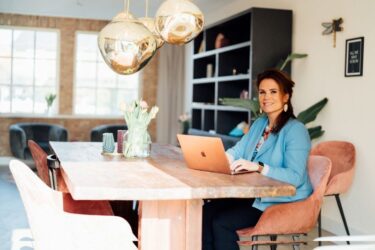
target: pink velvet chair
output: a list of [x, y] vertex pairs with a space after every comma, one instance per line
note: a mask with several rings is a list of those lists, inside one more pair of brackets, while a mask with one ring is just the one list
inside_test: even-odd
[[[63, 207], [65, 212], [75, 213], [79, 214], [102, 215], [114, 215], [110, 203], [107, 201], [82, 201], [74, 200], [69, 192], [63, 179], [61, 175], [61, 171], [57, 169], [57, 173], [58, 185], [57, 190], [62, 191], [63, 201]], [[51, 182], [49, 177], [49, 173], [47, 163], [47, 155], [45, 151], [36, 143], [32, 140], [28, 140], [28, 145], [36, 166], [38, 174], [41, 179], [47, 186], [51, 187]]]
[[[325, 141], [327, 142], [322, 142], [315, 146], [311, 151], [311, 155], [320, 155], [328, 157], [332, 163], [332, 170], [328, 182], [326, 191], [324, 196], [335, 196], [336, 200], [344, 225], [347, 235], [350, 235], [349, 229], [346, 220], [339, 195], [346, 192], [350, 187], [352, 183], [354, 175], [355, 169], [355, 162], [356, 154], [354, 145], [352, 143], [344, 141]], [[319, 236], [321, 236], [321, 217], [319, 214], [319, 222], [318, 224]]]
[[[267, 244], [273, 246], [274, 249], [276, 245], [283, 244], [294, 244], [307, 243], [303, 241], [285, 240], [277, 240], [277, 236], [284, 235], [290, 235], [297, 236], [301, 234], [307, 234], [316, 224], [331, 168], [331, 162], [327, 157], [321, 156], [310, 156], [308, 162], [308, 167], [309, 175], [314, 191], [307, 199], [300, 201], [282, 204], [274, 205], [266, 209], [261, 216], [257, 224], [253, 227], [243, 229], [236, 231], [240, 239], [238, 243], [241, 249], [257, 249], [257, 246]], [[271, 241], [258, 241], [258, 236], [271, 236]]]

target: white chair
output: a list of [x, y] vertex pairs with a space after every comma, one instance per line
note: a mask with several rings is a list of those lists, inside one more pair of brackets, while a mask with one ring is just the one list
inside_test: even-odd
[[61, 192], [55, 191], [50, 188], [44, 183], [23, 163], [17, 160], [10, 161], [10, 169], [13, 175], [25, 207], [30, 227], [34, 241], [34, 248], [37, 250], [48, 250], [52, 249], [57, 250], [95, 250], [110, 249], [133, 250], [137, 249], [133, 242], [138, 240], [132, 233], [130, 225], [122, 217], [92, 215], [72, 214], [63, 211], [63, 197]]
[[[349, 241], [353, 244], [349, 245], [334, 245], [320, 246], [313, 249], [316, 250], [342, 250], [346, 249], [355, 250], [374, 250], [375, 248], [375, 235], [365, 235], [361, 236], [335, 236], [321, 237], [314, 239], [314, 241], [325, 242], [345, 242]], [[355, 244], [359, 242], [362, 242], [359, 244]]]

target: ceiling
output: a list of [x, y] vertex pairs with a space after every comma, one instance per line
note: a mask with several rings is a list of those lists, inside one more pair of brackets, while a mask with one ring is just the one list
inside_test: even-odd
[[[5, 13], [11, 13], [32, 15], [53, 16], [78, 18], [99, 19], [109, 20], [119, 12], [124, 9], [124, 0], [0, 0], [0, 12]], [[227, 5], [230, 0], [192, 0], [205, 14], [223, 6]], [[139, 17], [145, 15], [145, 0], [134, 0], [130, 2], [130, 12]], [[158, 7], [164, 0], [149, 0], [149, 16], [154, 16]]]

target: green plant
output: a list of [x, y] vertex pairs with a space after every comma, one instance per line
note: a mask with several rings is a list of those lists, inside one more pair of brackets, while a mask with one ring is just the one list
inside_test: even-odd
[[47, 106], [48, 108], [51, 107], [57, 95], [55, 94], [50, 93], [46, 95], [45, 97], [46, 103], [47, 101]]
[[[258, 100], [255, 98], [251, 99], [229, 98], [223, 98], [219, 99], [220, 103], [224, 105], [239, 107], [244, 108], [250, 110], [254, 119], [258, 118], [261, 114], [259, 112], [260, 109]], [[308, 108], [297, 115], [297, 119], [304, 124], [306, 124], [316, 119], [316, 117], [320, 111], [321, 111], [328, 102], [328, 98], [324, 98]], [[285, 60], [281, 60], [277, 65], [276, 68], [283, 70], [290, 61], [301, 58], [307, 57], [307, 54], [291, 53]], [[314, 126], [316, 127], [307, 128], [311, 139], [317, 138], [323, 135], [325, 131], [322, 130], [322, 126]]]

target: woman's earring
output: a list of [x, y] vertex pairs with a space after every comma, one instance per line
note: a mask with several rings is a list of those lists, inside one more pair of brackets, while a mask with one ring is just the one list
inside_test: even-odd
[[263, 112], [263, 111], [260, 107], [259, 112], [261, 115]]
[[286, 102], [283, 107], [284, 112], [287, 112], [288, 110], [288, 105]]

